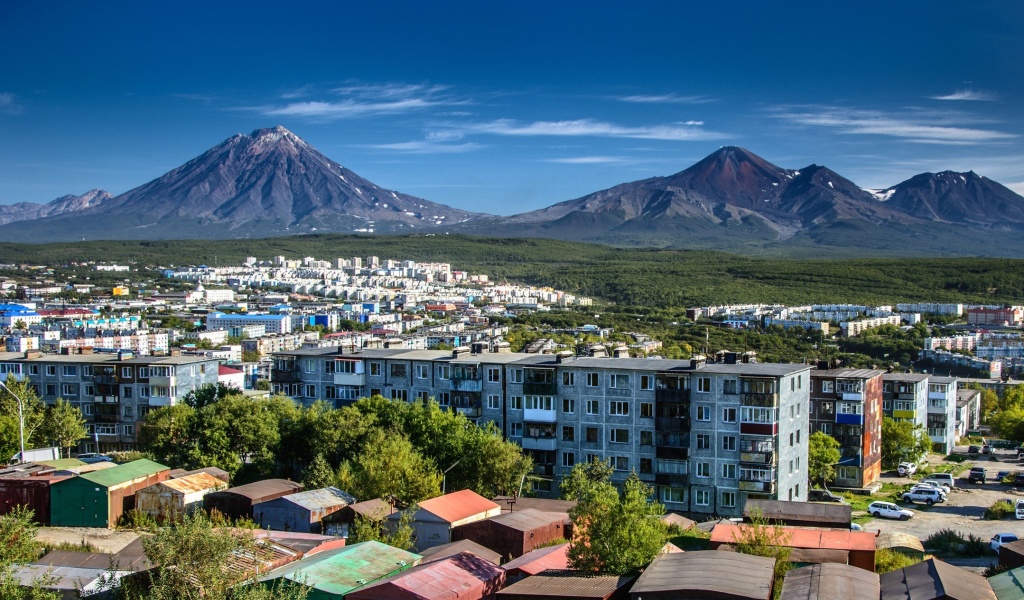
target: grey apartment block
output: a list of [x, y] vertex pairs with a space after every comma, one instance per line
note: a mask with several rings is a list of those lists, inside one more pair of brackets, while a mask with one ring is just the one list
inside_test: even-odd
[[808, 366], [746, 363], [718, 364], [695, 361], [577, 357], [560, 355], [367, 349], [354, 353], [322, 348], [275, 353], [271, 388], [307, 405], [321, 398], [339, 407], [373, 394], [404, 401], [432, 398], [478, 422], [494, 422], [508, 439], [520, 444], [535, 462], [533, 489], [540, 496], [558, 495], [558, 482], [577, 462], [595, 459], [611, 461], [614, 482], [622, 482], [632, 471], [657, 489], [659, 498], [669, 509], [704, 515], [740, 516], [747, 497], [801, 500], [806, 498], [807, 439], [810, 379]]
[[906, 420], [926, 428], [928, 407], [928, 386], [929, 376], [925, 374], [905, 373], [888, 373], [883, 376], [883, 412], [884, 416], [898, 420]]

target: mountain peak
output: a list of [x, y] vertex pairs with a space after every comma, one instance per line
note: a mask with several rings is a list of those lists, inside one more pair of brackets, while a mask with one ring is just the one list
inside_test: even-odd
[[249, 136], [252, 141], [264, 144], [270, 144], [282, 141], [286, 141], [295, 144], [306, 145], [303, 140], [283, 126], [278, 125], [270, 128], [262, 128], [254, 130]]

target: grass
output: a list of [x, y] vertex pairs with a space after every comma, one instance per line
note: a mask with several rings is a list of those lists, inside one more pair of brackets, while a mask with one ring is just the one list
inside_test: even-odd
[[1015, 515], [1015, 508], [1008, 500], [999, 500], [986, 509], [983, 518], [986, 520], [1000, 520], [1010, 516]]
[[949, 473], [956, 477], [967, 470], [967, 466], [962, 464], [963, 458], [956, 455], [949, 455], [943, 460], [950, 461], [944, 464], [928, 464], [920, 467], [917, 473], [918, 478], [923, 478], [935, 473]]
[[44, 555], [56, 550], [81, 552], [92, 553], [98, 553], [101, 551], [97, 547], [84, 539], [82, 541], [77, 543], [71, 542], [61, 542], [57, 544], [44, 544], [42, 555]]
[[922, 561], [922, 558], [917, 558], [889, 548], [882, 548], [875, 551], [875, 573], [882, 574], [907, 567]]

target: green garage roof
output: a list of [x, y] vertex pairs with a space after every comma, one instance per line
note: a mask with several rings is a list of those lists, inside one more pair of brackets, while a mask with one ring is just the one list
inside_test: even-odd
[[103, 487], [111, 487], [162, 471], [169, 470], [169, 467], [160, 464], [146, 459], [142, 459], [109, 468], [84, 474], [79, 476], [83, 480], [89, 481]]

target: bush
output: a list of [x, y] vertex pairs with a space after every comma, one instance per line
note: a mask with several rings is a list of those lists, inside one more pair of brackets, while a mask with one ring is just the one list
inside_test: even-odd
[[956, 552], [964, 541], [964, 539], [960, 533], [954, 530], [948, 529], [941, 529], [924, 540], [924, 547], [929, 550], [936, 553], [952, 553]]
[[1010, 566], [996, 563], [990, 563], [988, 567], [984, 570], [984, 577], [989, 578], [1004, 572], [1010, 570]]
[[990, 553], [990, 549], [988, 541], [972, 533], [970, 533], [961, 548], [961, 555], [968, 557], [981, 557]]
[[136, 509], [132, 509], [122, 514], [118, 521], [117, 527], [120, 529], [127, 529], [154, 532], [159, 528], [157, 521], [152, 516], [145, 512]]
[[984, 517], [985, 520], [1000, 520], [1015, 514], [1015, 508], [1008, 500], [999, 500], [985, 510]]
[[108, 456], [116, 463], [121, 464], [142, 459], [155, 460], [155, 456], [151, 453], [147, 452], [136, 451], [117, 451], [108, 453]]
[[888, 548], [881, 548], [876, 551], [875, 558], [875, 572], [880, 575], [892, 571], [904, 568], [920, 562], [920, 559], [916, 558]]

